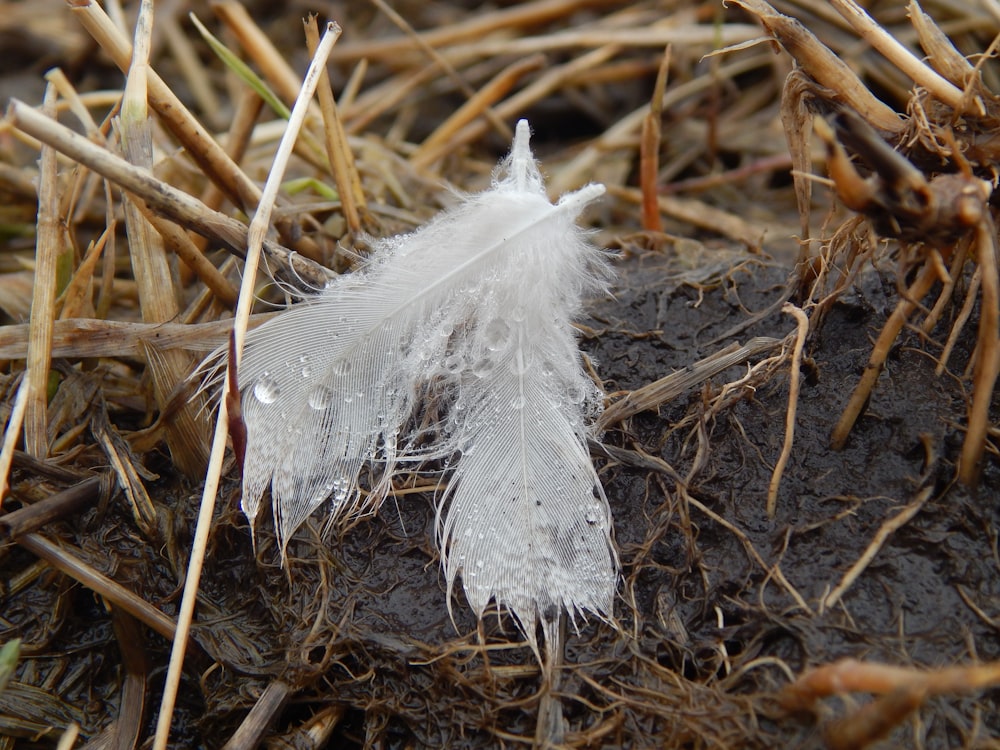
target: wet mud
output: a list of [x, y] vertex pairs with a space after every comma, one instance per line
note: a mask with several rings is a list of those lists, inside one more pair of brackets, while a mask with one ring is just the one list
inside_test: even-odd
[[[810, 713], [790, 712], [774, 701], [778, 690], [806, 668], [845, 658], [927, 667], [1000, 659], [996, 613], [999, 601], [997, 461], [989, 455], [980, 485], [973, 493], [953, 483], [966, 405], [956, 377], [935, 375], [931, 346], [912, 331], [901, 335], [864, 414], [842, 452], [829, 449], [829, 433], [867, 360], [872, 340], [898, 297], [890, 266], [869, 272], [831, 310], [806, 345], [793, 451], [783, 475], [773, 520], [764, 510], [769, 482], [784, 439], [788, 392], [788, 362], [763, 380], [735, 389], [723, 407], [716, 401], [725, 384], [742, 378], [754, 361], [733, 368], [657, 409], [612, 426], [603, 438], [611, 457], [594, 453], [613, 511], [622, 572], [613, 626], [591, 620], [570, 629], [558, 692], [569, 747], [823, 747], [823, 728], [855, 707], [849, 700], [821, 700]], [[328, 747], [491, 747], [529, 744], [534, 734], [543, 685], [536, 662], [509, 619], [490, 614], [479, 628], [459, 592], [449, 601], [434, 544], [434, 493], [405, 494], [349, 529], [325, 531], [316, 519], [296, 535], [283, 570], [268, 527], [258, 530], [256, 556], [232, 476], [213, 534], [173, 741], [177, 747], [221, 746], [268, 684], [281, 682], [292, 696], [273, 732], [290, 748], [318, 711], [338, 712]], [[735, 340], [790, 334], [795, 321], [780, 312], [755, 317], [788, 296], [789, 262], [742, 250], [677, 240], [651, 249], [623, 243], [613, 297], [591, 302], [581, 341], [610, 394], [636, 388], [691, 364]], [[5, 597], [4, 618], [26, 635], [30, 668], [4, 696], [3, 714], [38, 714], [38, 724], [78, 721], [85, 736], [95, 737], [120, 708], [122, 661], [111, 616], [92, 593], [56, 575]], [[174, 616], [183, 562], [140, 536], [119, 500], [60, 527], [99, 568]], [[932, 698], [881, 746], [968, 747], [1000, 736], [998, 694], [994, 692]], [[196, 512], [197, 488], [182, 488], [166, 474], [151, 489], [172, 514], [174, 549], [186, 550]], [[150, 733], [170, 644], [148, 632], [140, 638], [148, 683], [144, 730]], [[917, 501], [917, 512], [890, 535], [853, 583], [828, 600], [886, 522]], [[41, 674], [60, 698], [48, 705], [26, 686]], [[960, 341], [949, 367], [960, 373], [974, 341], [972, 332]], [[30, 565], [31, 555], [14, 551], [5, 561], [10, 571]], [[430, 472], [413, 480], [430, 489], [438, 478]], [[51, 746], [54, 740], [41, 737], [22, 746]]]

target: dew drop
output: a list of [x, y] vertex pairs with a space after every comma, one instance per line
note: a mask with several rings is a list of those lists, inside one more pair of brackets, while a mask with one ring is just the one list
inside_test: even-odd
[[307, 399], [311, 408], [318, 410], [323, 410], [329, 407], [333, 400], [333, 392], [326, 386], [320, 385], [309, 392]]
[[497, 351], [503, 348], [506, 344], [509, 338], [510, 332], [510, 328], [506, 321], [498, 318], [489, 322], [486, 326], [484, 332], [484, 338], [487, 348], [492, 351]]
[[346, 499], [350, 489], [350, 482], [345, 478], [339, 477], [326, 485], [327, 490], [331, 501], [335, 507], [343, 504]]
[[331, 369], [334, 375], [345, 376], [352, 370], [352, 364], [350, 360], [342, 359], [338, 359], [333, 365]]
[[519, 376], [524, 375], [530, 368], [532, 360], [530, 356], [522, 349], [518, 349], [510, 359], [508, 365], [512, 374]]
[[260, 379], [255, 383], [253, 391], [256, 398], [263, 404], [269, 404], [274, 402], [278, 397], [280, 390], [276, 381], [265, 372]]

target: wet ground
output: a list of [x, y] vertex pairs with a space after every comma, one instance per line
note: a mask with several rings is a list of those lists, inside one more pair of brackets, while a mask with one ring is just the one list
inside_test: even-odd
[[[995, 613], [1000, 609], [998, 465], [990, 456], [976, 493], [952, 484], [966, 406], [954, 377], [934, 375], [934, 362], [915, 333], [903, 333], [866, 411], [841, 453], [829, 449], [829, 433], [868, 358], [871, 342], [897, 298], [890, 262], [837, 303], [807, 345], [794, 445], [771, 520], [764, 511], [767, 487], [782, 444], [788, 395], [787, 364], [760, 382], [737, 389], [723, 406], [715, 400], [724, 384], [745, 376], [748, 364], [733, 368], [681, 397], [611, 428], [604, 438], [617, 460], [596, 457], [614, 513], [623, 577], [616, 609], [619, 629], [593, 621], [568, 638], [561, 690], [568, 745], [594, 747], [821, 747], [822, 726], [850, 709], [851, 702], [829, 699], [813, 714], [788, 714], [772, 698], [794, 673], [844, 657], [928, 667], [1000, 659]], [[511, 622], [489, 615], [482, 628], [488, 651], [477, 647], [476, 622], [458, 595], [451, 620], [433, 540], [433, 501], [428, 494], [408, 495], [325, 545], [312, 525], [292, 541], [290, 569], [282, 571], [266, 528], [255, 561], [235, 485], [230, 484], [209, 555], [192, 658], [174, 736], [176, 746], [221, 746], [265, 686], [278, 679], [292, 687], [292, 698], [276, 729], [295, 747], [294, 730], [325, 706], [343, 710], [328, 747], [512, 747], [534, 736], [540, 678], [529, 648], [518, 646]], [[729, 338], [718, 338], [783, 297], [790, 264], [739, 250], [683, 241], [648, 249], [624, 242], [614, 298], [593, 302], [583, 342], [609, 392], [637, 388], [736, 341], [758, 336], [783, 337], [795, 329], [790, 317], [775, 312]], [[110, 616], [88, 590], [51, 576], [7, 597], [3, 616], [35, 644], [19, 683], [46, 682], [63, 701], [40, 707], [19, 692], [3, 694], [9, 716], [33, 706], [55, 720], [76, 719], [91, 737], [118, 711], [121, 660]], [[150, 548], [121, 506], [91, 511], [62, 529], [105, 571], [172, 615], [180, 594], [165, 547]], [[1000, 739], [998, 693], [934, 698], [890, 736], [883, 747], [979, 747]], [[919, 511], [889, 537], [869, 565], [832, 607], [822, 605], [886, 521], [920, 498]], [[172, 503], [178, 549], [186, 549], [198, 494], [154, 483], [157, 502]], [[146, 731], [150, 730], [169, 647], [161, 637], [143, 638], [149, 680]], [[951, 361], [951, 371], [961, 372], [975, 333], [969, 330]], [[23, 570], [32, 559], [16, 551], [4, 562], [7, 570]]]

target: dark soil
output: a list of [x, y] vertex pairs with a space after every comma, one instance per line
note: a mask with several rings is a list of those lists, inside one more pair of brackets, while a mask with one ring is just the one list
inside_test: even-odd
[[[934, 377], [934, 364], [914, 334], [901, 338], [864, 416], [842, 453], [828, 449], [829, 431], [867, 358], [869, 343], [896, 299], [892, 282], [870, 272], [860, 293], [837, 304], [808, 346], [795, 440], [773, 521], [765, 513], [767, 486], [783, 440], [788, 383], [784, 373], [753, 389], [708, 420], [702, 417], [721, 385], [744, 375], [742, 367], [604, 436], [622, 463], [598, 459], [613, 511], [624, 576], [616, 612], [620, 630], [590, 621], [568, 639], [561, 700], [573, 744], [601, 747], [813, 747], [821, 744], [818, 726], [847, 707], [833, 701], [815, 716], [786, 714], [768, 697], [802, 669], [846, 657], [931, 667], [1000, 657], [995, 623], [980, 617], [962, 598], [990, 614], [1000, 599], [997, 551], [996, 463], [991, 459], [976, 497], [951, 484], [965, 407], [949, 377]], [[233, 485], [213, 536], [192, 657], [173, 736], [175, 746], [218, 746], [230, 735], [262, 688], [277, 678], [292, 686], [294, 696], [277, 729], [287, 732], [325, 704], [346, 710], [331, 746], [482, 747], [534, 734], [540, 678], [529, 648], [509, 645], [517, 633], [508, 620], [489, 616], [483, 626], [490, 652], [477, 648], [476, 623], [463, 601], [455, 601], [450, 619], [433, 539], [433, 499], [414, 494], [324, 544], [313, 525], [292, 542], [290, 569], [281, 570], [266, 528], [255, 560]], [[614, 299], [594, 301], [584, 343], [609, 391], [643, 385], [726, 345], [718, 336], [783, 296], [789, 264], [732, 250], [699, 247], [703, 258], [719, 258], [691, 270], [689, 243], [622, 250]], [[75, 719], [91, 737], [118, 711], [119, 659], [110, 617], [88, 591], [57, 577], [5, 597], [4, 620], [27, 639], [30, 669], [4, 696], [6, 715], [42, 708], [17, 691], [39, 677], [54, 681], [60, 700], [41, 721]], [[92, 512], [66, 530], [105, 571], [172, 615], [179, 596], [169, 560], [135, 534], [131, 518], [118, 507]], [[934, 699], [890, 737], [889, 746], [953, 747], [1000, 735], [996, 691], [982, 696]], [[929, 485], [932, 494], [914, 519], [894, 534], [837, 606], [819, 614], [819, 603], [863, 552], [880, 526]], [[153, 491], [171, 494], [179, 532], [188, 534], [198, 495], [178, 491], [165, 479]], [[774, 313], [739, 334], [783, 337], [794, 327], [790, 318]], [[804, 612], [775, 576], [747, 551], [748, 542], [767, 567], [777, 567], [814, 612]], [[158, 636], [145, 637], [150, 664], [165, 665], [169, 645]], [[7, 557], [7, 570], [21, 570], [31, 558], [20, 553]], [[162, 667], [153, 666], [149, 705], [155, 705]], [[692, 497], [730, 524], [726, 528], [686, 501]], [[642, 453], [658, 457], [676, 472], [651, 470]], [[706, 452], [702, 467], [691, 474], [699, 447]], [[677, 477], [687, 477], [688, 496], [678, 490]]]

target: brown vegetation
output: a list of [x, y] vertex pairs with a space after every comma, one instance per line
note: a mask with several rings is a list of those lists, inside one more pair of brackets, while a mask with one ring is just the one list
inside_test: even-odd
[[[992, 747], [1000, 741], [997, 699], [1000, 584], [996, 379], [1000, 373], [1000, 295], [994, 189], [1000, 167], [1000, 71], [994, 59], [1000, 13], [995, 4], [891, 3], [816, 2], [540, 0], [475, 11], [458, 4], [336, 3], [323, 7], [342, 28], [273, 208], [259, 276], [243, 265], [272, 156], [321, 33], [304, 4], [173, 3], [155, 10], [41, 0], [0, 4], [0, 92], [11, 101], [0, 130], [0, 386], [6, 427], [0, 479], [0, 747], [137, 747], [167, 734], [174, 747], [478, 746], [657, 747]], [[548, 680], [503, 615], [478, 623], [459, 606], [449, 619], [432, 536], [434, 482], [413, 474], [376, 516], [324, 536], [321, 518], [296, 535], [283, 570], [270, 528], [258, 529], [256, 550], [238, 506], [237, 469], [223, 466], [215, 507], [199, 502], [212, 440], [212, 404], [187, 379], [203, 356], [226, 341], [240, 293], [257, 297], [251, 326], [285, 303], [287, 288], [314, 289], [364, 256], [366, 239], [417, 227], [461, 190], [482, 188], [518, 117], [528, 117], [553, 194], [601, 180], [610, 194], [591, 216], [598, 241], [620, 253], [614, 299], [594, 301], [581, 337], [610, 396], [593, 449], [612, 506], [623, 571], [615, 625], [592, 622], [568, 637], [563, 667]], [[174, 636], [189, 644], [175, 652], [178, 698], [160, 703]]]

